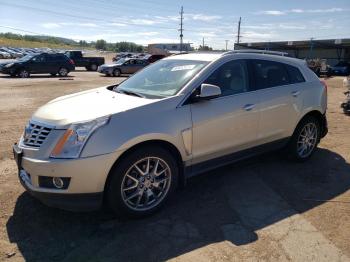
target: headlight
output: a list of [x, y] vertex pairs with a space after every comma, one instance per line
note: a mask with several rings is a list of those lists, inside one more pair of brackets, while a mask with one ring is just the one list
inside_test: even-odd
[[9, 63], [11, 64], [6, 64], [4, 67], [8, 68], [13, 66], [15, 64], [13, 63]]
[[108, 117], [104, 117], [96, 119], [92, 121], [81, 123], [72, 124], [69, 128], [58, 141], [50, 156], [50, 157], [55, 158], [78, 158], [84, 146], [93, 132], [97, 130], [98, 128], [107, 124], [110, 118], [109, 115]]

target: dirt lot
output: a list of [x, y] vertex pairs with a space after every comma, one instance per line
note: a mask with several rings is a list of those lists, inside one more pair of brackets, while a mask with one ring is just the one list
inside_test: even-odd
[[19, 137], [27, 120], [37, 107], [58, 96], [113, 83], [122, 79], [104, 77], [94, 72], [79, 71], [71, 73], [72, 77], [64, 79], [36, 75], [30, 79], [14, 79], [0, 75], [0, 261], [157, 261], [162, 260], [185, 261], [340, 261], [350, 261], [350, 118], [342, 114], [339, 105], [343, 98], [342, 78], [332, 78], [327, 81], [329, 88], [329, 134], [321, 143], [319, 149], [309, 162], [301, 164], [289, 162], [275, 152], [207, 173], [189, 180], [187, 187], [178, 191], [176, 195], [160, 213], [146, 219], [134, 221], [117, 221], [106, 211], [87, 213], [71, 213], [46, 207], [28, 195], [19, 184], [15, 164], [11, 157], [11, 146]]

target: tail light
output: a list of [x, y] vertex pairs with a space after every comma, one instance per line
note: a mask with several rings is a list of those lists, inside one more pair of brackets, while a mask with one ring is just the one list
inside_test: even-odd
[[75, 65], [74, 61], [71, 59], [69, 59], [70, 64]]

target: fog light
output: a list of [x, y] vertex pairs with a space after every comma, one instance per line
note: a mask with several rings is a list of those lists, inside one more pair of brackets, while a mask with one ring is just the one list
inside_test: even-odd
[[62, 189], [64, 185], [64, 184], [63, 180], [59, 177], [53, 177], [52, 182], [54, 186], [58, 189]]

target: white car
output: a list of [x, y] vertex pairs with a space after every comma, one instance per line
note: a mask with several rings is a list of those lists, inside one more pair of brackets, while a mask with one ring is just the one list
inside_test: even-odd
[[165, 58], [145, 68], [120, 84], [91, 90], [57, 98], [38, 109], [32, 116], [18, 144], [14, 144], [14, 155], [18, 164], [20, 181], [31, 194], [50, 206], [71, 210], [94, 209], [99, 208], [105, 200], [117, 215], [140, 216], [152, 213], [164, 204], [176, 187], [189, 177], [219, 166], [270, 150], [285, 148], [291, 157], [299, 161], [307, 160], [315, 150], [320, 140], [327, 132], [326, 110], [327, 106], [327, 88], [302, 60], [286, 57], [278, 53], [267, 54], [261, 51], [233, 51], [219, 54], [201, 53], [182, 54]]

